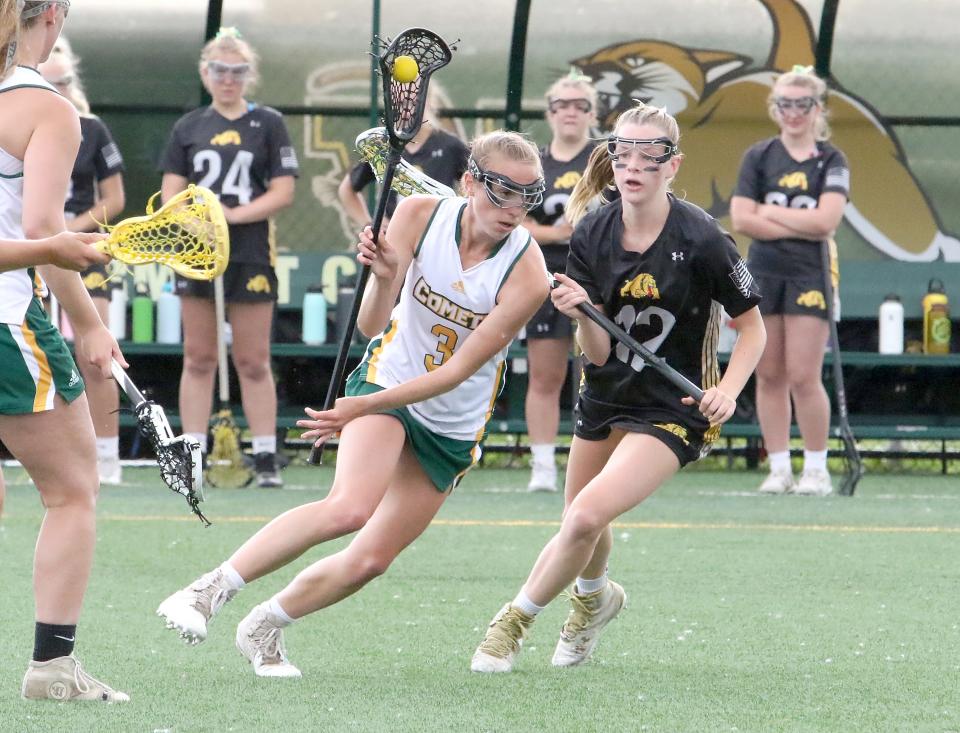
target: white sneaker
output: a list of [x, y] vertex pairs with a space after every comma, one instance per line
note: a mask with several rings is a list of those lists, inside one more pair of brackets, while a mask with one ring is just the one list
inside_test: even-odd
[[301, 674], [300, 670], [290, 663], [287, 658], [283, 640], [283, 631], [278, 619], [268, 609], [269, 604], [265, 602], [255, 607], [238, 625], [236, 635], [236, 643], [238, 650], [252, 663], [256, 676], [265, 677], [300, 678]]
[[527, 490], [531, 492], [557, 492], [557, 470], [555, 464], [541, 465], [534, 463], [532, 468], [531, 477], [528, 484]]
[[499, 673], [511, 671], [516, 657], [521, 649], [523, 641], [534, 618], [507, 603], [489, 624], [485, 637], [474, 653], [471, 663], [471, 670], [475, 672], [488, 673]]
[[626, 601], [625, 591], [620, 585], [609, 580], [603, 589], [587, 594], [580, 594], [575, 591], [569, 596], [573, 606], [563, 627], [552, 660], [553, 666], [564, 667], [575, 666], [587, 660], [598, 641], [600, 632], [624, 608]]
[[176, 592], [163, 601], [156, 611], [157, 615], [165, 619], [167, 628], [176, 629], [186, 643], [194, 645], [204, 641], [207, 636], [207, 623], [238, 591], [229, 587], [219, 567], [201, 577], [185, 588]]
[[122, 471], [120, 461], [118, 457], [112, 457], [110, 458], [102, 458], [98, 459], [98, 468], [101, 485], [120, 485], [122, 482]]
[[127, 694], [115, 690], [91, 676], [82, 667], [79, 661], [72, 654], [42, 662], [31, 661], [23, 679], [21, 694], [24, 699], [50, 699], [60, 701], [83, 701], [126, 702], [130, 699]]
[[826, 470], [818, 469], [808, 469], [803, 472], [795, 489], [795, 493], [800, 495], [821, 496], [832, 494], [833, 488], [830, 475]]
[[771, 471], [758, 488], [759, 493], [768, 494], [780, 494], [789, 493], [795, 490], [795, 483], [793, 475], [790, 469], [785, 470]]

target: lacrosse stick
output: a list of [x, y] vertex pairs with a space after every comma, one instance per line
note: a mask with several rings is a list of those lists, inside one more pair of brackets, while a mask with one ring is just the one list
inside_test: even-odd
[[852, 496], [865, 470], [850, 424], [842, 367], [838, 330], [836, 318], [833, 282], [833, 272], [830, 240], [825, 240], [821, 246], [821, 256], [824, 273], [824, 293], [829, 324], [829, 336], [832, 354], [832, 366], [834, 381], [834, 393], [837, 411], [838, 425], [835, 434], [842, 440], [845, 460], [845, 474], [838, 493], [844, 496]]
[[214, 295], [217, 332], [219, 410], [214, 417], [211, 431], [213, 440], [208, 462], [207, 477], [211, 485], [224, 488], [241, 488], [247, 486], [253, 478], [253, 473], [245, 462], [240, 447], [239, 430], [235, 422], [229, 400], [229, 376], [227, 360], [227, 349], [225, 337], [225, 306], [223, 282], [222, 277], [217, 277], [214, 281]]
[[107, 226], [109, 238], [94, 245], [101, 251], [126, 264], [134, 265], [155, 262], [167, 265], [183, 277], [196, 280], [211, 280], [223, 273], [229, 260], [229, 231], [220, 203], [216, 195], [208, 189], [191, 184], [154, 212], [153, 204], [159, 193], [153, 195], [147, 203], [146, 215], [126, 219], [113, 226]]
[[[658, 356], [633, 338], [623, 329], [607, 317], [591, 304], [584, 302], [578, 304], [577, 308], [618, 342], [648, 365], [654, 369], [679, 389], [699, 403], [703, 397], [704, 391], [675, 369], [667, 364], [666, 360]], [[560, 284], [549, 272], [547, 276], [552, 289]]]
[[181, 435], [175, 437], [162, 407], [144, 396], [116, 360], [112, 360], [111, 367], [113, 376], [133, 406], [139, 431], [148, 442], [156, 457], [164, 483], [173, 491], [184, 496], [191, 509], [207, 527], [211, 524], [199, 508], [199, 502], [203, 502], [202, 456], [199, 442], [193, 438]]
[[[392, 190], [404, 197], [414, 194], [424, 194], [447, 197], [457, 195], [454, 190], [435, 180], [402, 159], [395, 168], [391, 186]], [[367, 162], [379, 182], [383, 181], [388, 163], [390, 151], [390, 141], [385, 127], [370, 128], [356, 137], [355, 146], [362, 159]]]
[[[400, 164], [404, 146], [415, 137], [421, 126], [426, 103], [429, 78], [434, 72], [448, 64], [452, 57], [451, 50], [444, 40], [431, 31], [420, 28], [412, 28], [402, 32], [384, 49], [379, 58], [384, 98], [385, 131], [389, 141], [389, 150], [384, 168], [382, 185], [377, 202], [372, 228], [373, 243], [377, 243], [396, 169]], [[371, 270], [367, 265], [358, 272], [350, 313], [343, 332], [323, 408], [327, 410], [333, 407], [342, 385], [346, 364], [364, 290]], [[317, 466], [322, 460], [322, 448], [313, 447], [308, 462]]]

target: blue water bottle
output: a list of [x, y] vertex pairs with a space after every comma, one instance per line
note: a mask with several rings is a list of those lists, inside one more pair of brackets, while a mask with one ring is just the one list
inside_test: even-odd
[[181, 342], [181, 307], [180, 298], [172, 292], [172, 285], [168, 280], [163, 286], [161, 293], [157, 300], [157, 342], [174, 344]]
[[308, 345], [321, 345], [325, 343], [327, 338], [327, 304], [322, 286], [310, 286], [304, 296], [302, 314], [302, 341]]

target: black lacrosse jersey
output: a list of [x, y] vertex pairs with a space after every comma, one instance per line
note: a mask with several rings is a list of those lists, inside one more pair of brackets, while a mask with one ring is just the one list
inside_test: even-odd
[[[759, 292], [731, 237], [703, 209], [670, 195], [671, 208], [660, 237], [642, 254], [622, 249], [622, 201], [616, 200], [585, 216], [573, 232], [566, 274], [583, 286], [593, 303], [602, 304], [607, 315], [637, 340], [704, 390], [719, 383], [719, 367], [716, 354], [722, 305], [733, 318], [760, 303]], [[676, 421], [706, 430], [708, 423], [696, 406], [681, 405], [682, 392], [620, 344], [612, 341], [610, 357], [603, 366], [584, 364], [584, 395], [595, 402], [645, 408], [651, 418]]]
[[[470, 152], [468, 146], [456, 136], [440, 129], [434, 129], [422, 146], [415, 152], [404, 151], [402, 155], [404, 160], [436, 181], [452, 188], [456, 189], [463, 174], [466, 170]], [[369, 165], [361, 161], [350, 170], [351, 186], [355, 192], [360, 192], [376, 179]], [[391, 218], [399, 200], [397, 194], [391, 190], [385, 214]]]
[[[818, 155], [803, 161], [796, 161], [790, 156], [778, 136], [754, 144], [744, 155], [734, 195], [745, 197], [760, 203], [799, 208], [816, 208], [821, 194], [829, 192], [843, 193], [849, 199], [850, 173], [845, 154], [830, 144], [822, 141], [817, 143]], [[817, 242], [796, 238], [773, 240], [754, 240], [749, 250], [748, 263], [751, 271], [758, 275], [794, 278], [822, 277], [821, 247]]]
[[65, 208], [66, 213], [78, 216], [92, 209], [96, 200], [96, 184], [124, 170], [122, 156], [107, 127], [97, 116], [83, 114], [80, 116], [81, 142], [73, 170]]
[[[582, 176], [594, 147], [589, 143], [571, 161], [557, 161], [550, 153], [549, 145], [542, 148], [540, 152], [546, 188], [542, 204], [528, 213], [540, 225], [552, 226], [561, 221], [573, 189]], [[569, 250], [569, 243], [558, 242], [540, 245], [549, 273], [564, 271]]]
[[[211, 106], [201, 108], [188, 113], [175, 124], [161, 163], [161, 171], [186, 177], [189, 181], [213, 190], [225, 206], [234, 207], [246, 204], [265, 193], [271, 179], [281, 176], [299, 176], [297, 157], [281, 114], [274, 109], [251, 103], [245, 115], [236, 120], [228, 120]], [[230, 261], [272, 265], [274, 252], [270, 220], [230, 225]]]

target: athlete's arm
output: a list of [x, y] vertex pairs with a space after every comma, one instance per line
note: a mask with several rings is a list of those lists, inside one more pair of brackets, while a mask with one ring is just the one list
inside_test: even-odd
[[734, 195], [731, 200], [730, 207], [731, 225], [735, 231], [761, 241], [765, 241], [798, 237], [797, 233], [788, 227], [761, 215], [760, 210], [761, 205], [756, 201], [747, 197]]
[[97, 230], [101, 224], [110, 223], [121, 213], [125, 205], [125, 197], [122, 174], [118, 172], [96, 183], [98, 194], [98, 199], [91, 209], [81, 214], [67, 222], [67, 228], [74, 232], [92, 232]]
[[760, 205], [758, 214], [767, 220], [786, 227], [792, 232], [792, 236], [820, 241], [834, 234], [842, 219], [847, 200], [846, 194], [835, 192], [826, 192], [819, 197], [816, 208], [793, 208], [774, 205]]
[[185, 177], [175, 173], [167, 172], [163, 174], [161, 186], [161, 198], [163, 202], [169, 201], [173, 197], [187, 188], [189, 180]]
[[[555, 277], [559, 285], [551, 291], [551, 298], [554, 305], [559, 311], [577, 322], [576, 339], [582, 352], [593, 365], [602, 366], [608, 359], [611, 352], [611, 338], [609, 334], [580, 311], [577, 306], [583, 303], [589, 303], [589, 297], [584, 288], [565, 274], [557, 273]], [[603, 305], [593, 305], [603, 314], [604, 310]]]
[[349, 172], [342, 180], [338, 187], [338, 199], [351, 220], [363, 227], [370, 225], [372, 221], [365, 197], [361, 193], [354, 189]]
[[539, 223], [531, 217], [528, 216], [524, 218], [523, 225], [533, 236], [540, 245], [549, 245], [557, 243], [568, 243], [572, 234], [573, 228], [565, 218], [561, 219], [558, 225], [545, 225]]
[[229, 224], [241, 224], [257, 222], [265, 220], [281, 210], [290, 206], [294, 202], [295, 178], [291, 175], [283, 175], [271, 179], [265, 192], [260, 196], [254, 199], [248, 204], [231, 207], [224, 206], [224, 213], [226, 220]]

